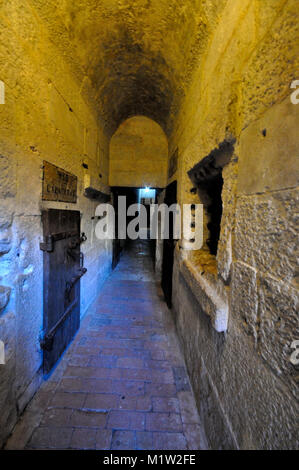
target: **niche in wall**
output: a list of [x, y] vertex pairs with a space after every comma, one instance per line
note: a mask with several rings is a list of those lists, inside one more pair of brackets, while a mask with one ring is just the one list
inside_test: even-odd
[[193, 186], [192, 191], [198, 193], [200, 200], [204, 206], [207, 217], [207, 222], [208, 236], [205, 241], [211, 255], [217, 256], [218, 241], [220, 236], [222, 211], [222, 194], [223, 182], [222, 171], [225, 165], [229, 163], [234, 150], [235, 139], [231, 139], [223, 142], [207, 156], [204, 158], [189, 171], [188, 175], [192, 182]]

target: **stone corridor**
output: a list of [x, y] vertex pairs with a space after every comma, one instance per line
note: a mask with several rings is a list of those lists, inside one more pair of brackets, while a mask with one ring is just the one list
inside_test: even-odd
[[183, 359], [176, 336], [170, 313], [163, 299], [162, 292], [155, 279], [149, 244], [140, 240], [131, 244], [122, 257], [118, 265], [106, 282], [100, 296], [87, 313], [76, 337], [52, 374], [43, 384], [27, 408], [6, 445], [6, 449], [72, 449], [187, 450], [207, 449], [207, 445], [198, 415]]

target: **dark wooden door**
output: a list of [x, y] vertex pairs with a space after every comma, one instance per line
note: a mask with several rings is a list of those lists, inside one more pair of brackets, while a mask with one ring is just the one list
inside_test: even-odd
[[43, 259], [44, 281], [44, 315], [43, 319], [44, 335], [41, 345], [43, 349], [43, 360], [44, 372], [48, 373], [60, 357], [74, 336], [80, 325], [80, 279], [86, 270], [83, 266], [83, 258], [80, 252], [80, 243], [86, 239], [80, 236], [80, 212], [76, 211], [50, 209], [42, 212], [43, 233], [45, 242], [41, 244], [41, 248], [44, 252]]
[[[172, 302], [172, 276], [173, 272], [174, 252], [175, 243], [173, 231], [173, 221], [174, 217], [172, 212], [170, 212], [169, 221], [169, 239], [164, 239], [163, 244], [162, 274], [162, 280], [161, 282], [162, 288], [166, 302], [169, 308], [171, 308]], [[169, 206], [177, 202], [177, 182], [175, 181], [168, 186], [167, 185], [164, 203]]]

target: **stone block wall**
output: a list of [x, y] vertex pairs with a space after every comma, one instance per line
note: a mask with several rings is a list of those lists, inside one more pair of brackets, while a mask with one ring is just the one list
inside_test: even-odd
[[[43, 276], [42, 251], [38, 248], [42, 238], [41, 210], [48, 207], [81, 211], [81, 230], [87, 234], [87, 242], [82, 246], [88, 271], [82, 280], [81, 311], [82, 315], [98, 293], [111, 268], [112, 251], [111, 242], [96, 240], [94, 232], [94, 216], [97, 203], [84, 196], [84, 175], [89, 172], [95, 175], [94, 185], [97, 189], [105, 187], [108, 182], [108, 139], [96, 113], [90, 104], [92, 100], [92, 92], [85, 82], [80, 83], [74, 70], [66, 62], [49, 39], [47, 30], [27, 2], [8, 1], [1, 5], [0, 28], [0, 78], [5, 84], [5, 104], [0, 105], [0, 323], [0, 339], [5, 345], [5, 365], [0, 365], [0, 447], [12, 429], [18, 417], [42, 381], [42, 356], [39, 341], [43, 326]], [[78, 176], [78, 198], [76, 204], [42, 202], [41, 194], [44, 159]], [[87, 163], [88, 171], [81, 166], [83, 162]]]
[[[158, 2], [150, 15], [147, 6], [120, 1], [116, 9], [109, 3], [106, 11], [101, 2], [81, 3], [29, 0], [6, 0], [0, 8], [0, 79], [5, 83], [5, 104], [0, 106], [0, 339], [5, 342], [6, 365], [0, 367], [0, 446], [41, 381], [41, 353], [38, 340], [42, 327], [42, 254], [38, 247], [42, 238], [41, 209], [49, 207], [81, 210], [81, 227], [89, 239], [82, 247], [88, 272], [82, 280], [82, 314], [98, 292], [111, 264], [111, 243], [94, 240], [94, 213], [96, 204], [83, 196], [85, 180], [91, 178], [93, 187], [102, 188], [109, 183], [109, 138], [122, 121], [133, 114], [146, 114], [164, 126], [169, 138], [169, 155], [178, 159], [175, 172], [169, 181], [178, 180], [178, 199], [180, 203], [200, 202], [199, 198], [190, 194], [191, 184], [187, 172], [226, 139], [235, 139], [234, 155], [223, 170], [221, 233], [216, 257], [207, 252], [207, 246], [193, 254], [177, 249], [174, 273], [174, 314], [201, 415], [212, 448], [294, 448], [298, 446], [296, 431], [296, 404], [298, 372], [290, 361], [292, 339], [298, 339], [298, 288], [296, 268], [295, 200], [297, 196], [298, 106], [290, 103], [291, 83], [298, 78], [298, 6], [296, 0], [205, 0], [168, 3], [164, 20], [164, 3]], [[167, 162], [157, 165], [158, 147], [137, 166], [128, 158], [131, 148], [126, 138], [128, 153], [122, 164], [118, 155], [110, 160], [112, 174], [123, 168], [120, 180], [111, 179], [110, 184], [164, 186]], [[44, 159], [78, 176], [78, 200], [76, 205], [41, 202], [42, 164]], [[136, 18], [146, 18], [149, 13], [149, 21], [144, 25]], [[207, 220], [205, 216], [204, 239], [208, 237]], [[112, 56], [123, 60], [111, 61]]]
[[[299, 34], [295, 1], [228, 1], [222, 12], [217, 26], [186, 96], [170, 142], [170, 149], [178, 148], [179, 156], [178, 184], [180, 201], [186, 203], [201, 202], [199, 196], [190, 194], [191, 185], [187, 172], [227, 138], [236, 138], [234, 153], [229, 164], [223, 168], [223, 176], [221, 233], [216, 257], [209, 254], [206, 244], [198, 252], [186, 252], [177, 246], [173, 282], [173, 312], [202, 419], [211, 448], [222, 449], [298, 449], [296, 425], [298, 390], [298, 366], [291, 364], [292, 342], [299, 339], [298, 319], [297, 228], [296, 204], [298, 198], [299, 106], [291, 103], [291, 82], [298, 78], [298, 40]], [[217, 330], [214, 313], [220, 299], [227, 311], [227, 330]], [[204, 238], [208, 238], [207, 223], [205, 219]]]

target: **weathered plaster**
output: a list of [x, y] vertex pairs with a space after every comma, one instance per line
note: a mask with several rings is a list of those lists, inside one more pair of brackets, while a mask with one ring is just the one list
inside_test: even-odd
[[[191, 183], [186, 173], [230, 135], [236, 138], [234, 157], [223, 171], [224, 185], [222, 193], [223, 211], [217, 257], [211, 257], [205, 246], [195, 254], [177, 250], [173, 281], [173, 311], [192, 382], [211, 448], [298, 448], [295, 421], [298, 392], [298, 370], [290, 361], [292, 341], [298, 337], [298, 296], [296, 206], [298, 194], [298, 174], [295, 162], [298, 158], [298, 123], [299, 107], [290, 103], [290, 85], [298, 69], [298, 23], [296, 19], [296, 2], [290, 1], [243, 2], [227, 1], [212, 38], [201, 59], [201, 66], [195, 69], [192, 82], [182, 103], [170, 141], [170, 149], [178, 148], [180, 157], [179, 185], [179, 200], [186, 203], [195, 202], [190, 195]], [[213, 295], [228, 300], [228, 329], [225, 335], [216, 333], [206, 298], [212, 286]], [[204, 240], [208, 236], [205, 218], [204, 223]], [[202, 284], [203, 280], [208, 286], [202, 295]]]
[[[298, 6], [296, 0], [175, 0], [129, 0], [81, 1], [7, 0], [0, 5], [0, 78], [5, 84], [6, 105], [0, 105], [1, 133], [0, 156], [0, 240], [1, 286], [10, 288], [10, 297], [0, 313], [0, 330], [6, 344], [7, 363], [0, 371], [0, 443], [8, 434], [39, 383], [41, 359], [36, 336], [41, 329], [42, 305], [41, 253], [37, 247], [42, 235], [40, 217], [42, 207], [75, 208], [70, 204], [41, 204], [41, 166], [43, 158], [78, 175], [79, 197], [75, 207], [82, 212], [82, 227], [89, 239], [82, 247], [88, 272], [83, 281], [82, 313], [97, 293], [110, 268], [111, 248], [110, 243], [94, 240], [93, 216], [96, 204], [83, 196], [86, 178], [82, 163], [87, 163], [92, 185], [98, 188], [109, 183], [109, 138], [127, 118], [137, 115], [147, 116], [161, 125], [169, 139], [169, 156], [178, 151], [178, 169], [172, 180], [178, 178], [178, 201], [184, 203], [195, 202], [187, 172], [229, 136], [236, 137], [235, 158], [224, 168], [223, 209], [221, 232], [217, 257], [210, 256], [206, 248], [189, 256], [182, 250], [176, 253], [173, 295], [174, 315], [200, 412], [212, 448], [286, 449], [299, 447], [296, 429], [298, 378], [297, 370], [289, 361], [292, 339], [298, 338], [298, 290], [295, 201], [298, 183], [295, 162], [298, 155], [298, 107], [290, 104], [290, 86], [298, 71]], [[215, 330], [212, 298], [221, 299], [226, 308], [227, 334]], [[145, 166], [153, 179], [161, 168], [148, 156]], [[182, 273], [185, 260], [192, 264], [186, 277]], [[193, 269], [200, 269], [202, 280], [192, 275]], [[128, 177], [126, 184], [134, 184]]]
[[114, 186], [143, 187], [165, 187], [168, 161], [168, 144], [167, 139], [162, 129], [157, 123], [146, 117], [142, 116], [135, 116], [122, 123], [111, 139], [110, 143], [109, 164], [109, 185]]

